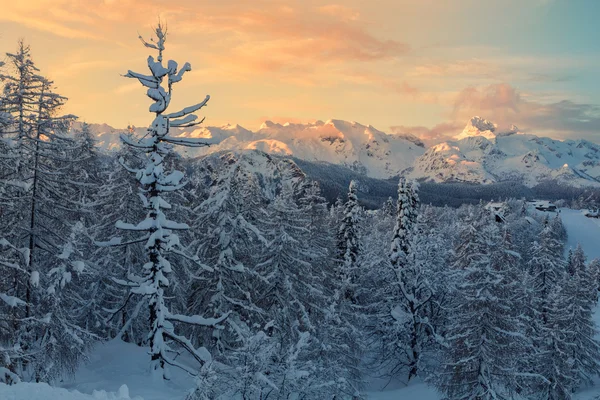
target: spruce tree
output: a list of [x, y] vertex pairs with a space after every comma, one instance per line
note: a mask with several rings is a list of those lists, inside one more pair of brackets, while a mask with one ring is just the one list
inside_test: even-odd
[[209, 96], [199, 103], [175, 112], [165, 113], [171, 101], [173, 85], [181, 81], [184, 73], [191, 70], [190, 63], [185, 63], [180, 69], [175, 61], [169, 59], [166, 68], [163, 64], [163, 54], [167, 37], [167, 30], [160, 23], [155, 30], [156, 39], [150, 42], [142, 41], [145, 46], [158, 52], [158, 57], [149, 56], [147, 64], [150, 71], [150, 76], [128, 70], [126, 77], [136, 79], [147, 89], [147, 94], [153, 102], [148, 110], [156, 115], [145, 137], [137, 140], [121, 134], [122, 144], [142, 150], [146, 155], [146, 165], [139, 169], [130, 168], [139, 181], [146, 216], [144, 220], [136, 224], [117, 221], [117, 229], [142, 233], [135, 241], [145, 243], [147, 260], [138, 274], [129, 274], [129, 280], [121, 283], [131, 288], [131, 294], [141, 297], [139, 301], [148, 306], [149, 314], [148, 338], [151, 358], [151, 369], [156, 376], [168, 379], [167, 366], [172, 365], [194, 374], [196, 370], [176, 360], [173, 344], [185, 350], [202, 366], [211, 362], [211, 355], [205, 347], [196, 348], [188, 338], [176, 333], [174, 324], [180, 323], [202, 326], [213, 326], [225, 319], [226, 315], [215, 318], [205, 318], [198, 315], [188, 316], [172, 310], [168, 303], [169, 278], [176, 264], [169, 261], [168, 255], [189, 259], [175, 232], [188, 229], [188, 225], [168, 219], [164, 211], [172, 208], [167, 199], [168, 194], [175, 192], [184, 186], [184, 174], [179, 171], [167, 172], [165, 160], [175, 145], [198, 147], [209, 145], [206, 141], [178, 137], [173, 135], [172, 128], [193, 126], [201, 123], [194, 113], [206, 105]]
[[265, 325], [267, 335], [270, 339], [263, 344], [269, 346], [269, 340], [276, 346], [272, 354], [272, 380], [277, 388], [276, 398], [287, 398], [293, 395], [306, 396], [319, 396], [315, 391], [320, 378], [320, 359], [316, 355], [319, 348], [317, 319], [320, 309], [324, 307], [323, 292], [320, 286], [321, 282], [315, 274], [312, 260], [320, 256], [315, 249], [308, 247], [308, 218], [294, 201], [292, 187], [284, 187], [267, 210], [267, 218], [263, 223], [270, 244], [263, 255], [263, 260], [255, 266], [265, 283], [258, 294], [261, 308], [265, 311], [270, 324]]
[[600, 346], [596, 338], [597, 328], [593, 319], [594, 309], [596, 305], [595, 292], [597, 291], [590, 270], [586, 265], [585, 255], [582, 248], [578, 245], [569, 260], [567, 268], [568, 273], [558, 293], [562, 297], [560, 306], [564, 313], [563, 319], [556, 324], [567, 336], [571, 354], [569, 362], [572, 363], [573, 375], [573, 387], [579, 387], [585, 384], [591, 384], [593, 377], [600, 375]]
[[233, 156], [227, 173], [218, 173], [211, 185], [207, 198], [194, 208], [194, 219], [192, 229], [197, 238], [194, 244], [197, 254], [205, 262], [209, 263], [214, 270], [209, 276], [218, 284], [207, 288], [203, 281], [193, 282], [190, 299], [191, 309], [199, 312], [203, 310], [216, 317], [227, 311], [231, 312], [224, 328], [214, 329], [205, 340], [213, 340], [216, 354], [226, 358], [238, 351], [244, 351], [245, 343], [255, 333], [251, 324], [261, 320], [261, 310], [256, 303], [257, 299], [256, 291], [261, 283], [260, 277], [256, 272], [254, 266], [258, 261], [257, 256], [268, 243], [255, 217], [255, 204], [261, 196], [259, 185], [254, 181], [254, 177], [248, 177], [243, 165], [244, 161], [242, 156]]
[[414, 237], [418, 213], [418, 196], [416, 184], [401, 177], [398, 187], [398, 196], [396, 222], [392, 236], [390, 251], [390, 264], [394, 275], [391, 283], [394, 287], [390, 308], [391, 324], [390, 338], [393, 338], [390, 348], [393, 352], [397, 369], [401, 366], [407, 367], [409, 380], [417, 375], [424, 345], [430, 335], [435, 334], [426, 316], [428, 304], [432, 299], [433, 293], [425, 276], [422, 263], [416, 256], [416, 242]]
[[344, 206], [341, 222], [338, 232], [338, 253], [340, 261], [339, 274], [341, 282], [341, 294], [345, 299], [349, 300], [353, 303], [357, 303], [356, 292], [356, 280], [359, 273], [359, 267], [357, 262], [361, 251], [360, 226], [362, 210], [358, 202], [357, 194], [358, 182], [354, 180], [350, 182], [347, 201]]
[[440, 369], [429, 378], [449, 400], [462, 399], [476, 400], [510, 398], [515, 392], [516, 360], [525, 350], [526, 342], [522, 335], [523, 320], [518, 310], [519, 305], [515, 296], [520, 292], [514, 270], [519, 264], [519, 256], [512, 249], [508, 238], [503, 240], [498, 227], [489, 213], [479, 207], [474, 209], [459, 232], [459, 243], [455, 250], [454, 272], [459, 276], [455, 302], [452, 307], [446, 334], [446, 344]]
[[535, 350], [526, 354], [523, 363], [529, 367], [533, 374], [539, 376], [525, 389], [532, 395], [542, 393], [550, 399], [557, 399], [570, 398], [570, 394], [576, 382], [571, 358], [573, 353], [572, 345], [566, 326], [569, 316], [568, 308], [569, 302], [569, 291], [562, 286], [568, 273], [562, 251], [563, 245], [559, 238], [560, 232], [556, 230], [557, 218], [551, 222], [545, 217], [544, 227], [540, 233], [537, 241], [533, 243], [528, 263], [526, 283], [529, 301], [526, 313], [529, 318], [525, 331], [527, 336], [532, 340]]

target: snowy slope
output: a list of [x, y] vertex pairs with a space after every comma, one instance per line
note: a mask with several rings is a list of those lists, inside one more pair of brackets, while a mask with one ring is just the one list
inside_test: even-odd
[[[258, 130], [252, 131], [238, 125], [228, 125], [221, 127], [194, 127], [184, 129], [174, 135], [187, 137], [216, 139], [220, 143], [209, 147], [185, 150], [186, 155], [194, 157], [225, 151], [257, 150], [271, 154], [291, 157], [314, 162], [326, 162], [347, 167], [370, 177], [384, 179], [403, 173], [415, 178], [439, 182], [456, 181], [478, 183], [488, 183], [511, 180], [522, 180], [525, 185], [532, 186], [546, 180], [555, 180], [578, 186], [600, 186], [600, 145], [583, 140], [560, 141], [522, 133], [514, 126], [504, 131], [499, 131], [495, 124], [479, 117], [473, 117], [453, 140], [437, 144], [427, 149], [419, 139], [410, 135], [387, 134], [369, 125], [338, 120], [320, 121], [304, 124], [281, 124], [265, 121]], [[120, 147], [119, 134], [128, 130], [118, 130], [104, 124], [90, 125], [96, 135], [99, 147], [107, 152]], [[139, 137], [145, 135], [145, 128], [131, 127], [130, 131]]]
[[579, 243], [584, 250], [588, 259], [591, 260], [596, 258], [600, 259], [600, 246], [597, 245], [600, 241], [600, 219], [593, 218], [589, 218], [584, 215], [582, 210], [577, 210], [562, 208], [560, 212], [563, 223], [568, 233], [567, 242], [565, 248], [565, 255], [570, 249], [574, 250]]
[[[221, 127], [204, 127], [188, 128], [181, 131], [180, 135], [186, 137], [219, 139], [220, 144], [206, 148], [189, 150], [185, 155], [198, 156], [226, 150], [258, 150], [277, 155], [291, 156], [310, 161], [323, 161], [346, 166], [375, 178], [386, 178], [397, 175], [412, 165], [416, 158], [425, 152], [423, 143], [412, 135], [391, 135], [378, 130], [370, 125], [366, 126], [358, 123], [338, 120], [330, 120], [326, 122], [319, 121], [306, 124], [279, 124], [268, 121], [264, 122], [257, 131], [250, 131], [238, 125], [228, 125]], [[106, 125], [91, 125], [91, 129], [97, 135], [99, 147], [104, 150], [111, 150], [119, 147], [119, 133], [127, 130], [116, 130]], [[144, 128], [132, 128], [138, 137], [144, 134]]]
[[267, 120], [255, 133], [236, 125], [230, 125], [220, 128], [209, 127], [190, 132], [185, 132], [183, 136], [216, 138], [221, 141], [219, 145], [197, 150], [195, 154], [200, 155], [225, 150], [258, 150], [277, 155], [290, 156], [310, 161], [324, 161], [345, 166], [375, 178], [386, 178], [397, 175], [411, 166], [416, 158], [425, 152], [424, 145], [416, 137], [408, 136], [389, 135], [370, 126], [338, 120], [330, 120], [326, 122], [319, 121], [306, 124], [278, 124]]
[[521, 134], [514, 125], [508, 132], [498, 132], [493, 123], [474, 117], [456, 139], [433, 146], [417, 159], [410, 176], [437, 182], [457, 181], [477, 183], [487, 183], [510, 180], [521, 180], [529, 187], [546, 180], [554, 180], [577, 186], [600, 186], [600, 146], [585, 140], [572, 140], [562, 141], [539, 137], [529, 134]]
[[260, 192], [260, 199], [268, 202], [274, 199], [281, 189], [283, 182], [287, 182], [292, 187], [305, 180], [306, 176], [296, 163], [288, 158], [277, 157], [261, 151], [253, 150], [245, 150], [241, 151], [223, 151], [195, 159], [191, 163], [190, 186], [198, 194], [219, 185], [229, 186], [236, 182], [242, 182], [248, 190], [255, 186]]
[[113, 340], [106, 343], [96, 345], [88, 363], [80, 367], [73, 378], [65, 382], [62, 386], [67, 389], [91, 394], [97, 391], [104, 390], [117, 393], [122, 385], [127, 385], [129, 394], [134, 400], [138, 397], [147, 400], [182, 400], [185, 396], [194, 386], [194, 379], [179, 369], [172, 369], [172, 379], [166, 383], [161, 380], [155, 381], [149, 372], [149, 360], [148, 349], [118, 340]]

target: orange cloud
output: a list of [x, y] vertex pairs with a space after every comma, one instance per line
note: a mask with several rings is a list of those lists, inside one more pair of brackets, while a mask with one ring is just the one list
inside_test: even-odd
[[[186, 76], [187, 84], [178, 86], [175, 102], [197, 101], [198, 93], [212, 95], [209, 119], [243, 124], [258, 120], [260, 115], [291, 115], [286, 120], [338, 117], [360, 119], [381, 127], [403, 123], [431, 138], [440, 137], [458, 121], [461, 127], [472, 114], [523, 125], [548, 126], [544, 119], [553, 113], [580, 121], [575, 129], [593, 128], [595, 109], [583, 100], [579, 103], [559, 102], [567, 96], [540, 99], [538, 91], [534, 100], [511, 85], [489, 85], [494, 82], [526, 83], [529, 90], [540, 84], [550, 85], [590, 63], [573, 56], [559, 58], [513, 55], [486, 44], [460, 43], [462, 32], [471, 27], [456, 16], [468, 19], [471, 6], [465, 0], [456, 2], [387, 0], [375, 6], [359, 0], [256, 0], [252, 1], [144, 0], [15, 0], [4, 2], [0, 20], [10, 22], [0, 36], [3, 51], [10, 51], [17, 38], [22, 37], [32, 45], [32, 53], [42, 72], [55, 80], [60, 93], [72, 99], [67, 105], [68, 111], [89, 119], [121, 126], [128, 122], [140, 124], [147, 119], [144, 92], [119, 76], [130, 68], [143, 73], [148, 52], [136, 39], [138, 31], [147, 38], [158, 16], [167, 23], [170, 31], [166, 57], [191, 62], [194, 71]], [[422, 127], [441, 118], [451, 121], [430, 129]]]
[[346, 20], [354, 21], [359, 19], [360, 15], [359, 11], [342, 5], [336, 4], [330, 4], [318, 7], [318, 11], [323, 14], [328, 15], [334, 17], [341, 17]]
[[133, 38], [126, 40], [118, 35], [127, 27], [142, 31], [159, 17], [171, 27], [177, 38], [196, 41], [206, 63], [202, 67], [224, 80], [251, 80], [258, 74], [296, 85], [310, 86], [335, 83], [345, 80], [336, 66], [351, 63], [370, 64], [407, 55], [409, 45], [398, 40], [381, 38], [368, 30], [367, 25], [360, 20], [360, 13], [353, 8], [338, 4], [311, 4], [298, 0], [283, 3], [270, 0], [257, 0], [253, 2], [237, 2], [228, 0], [200, 4], [194, 0], [181, 0], [167, 6], [160, 0], [89, 0], [83, 7], [79, 0], [29, 0], [25, 2], [13, 2], [5, 7], [0, 17], [26, 26], [70, 38], [84, 38], [129, 43], [128, 49], [137, 44]]

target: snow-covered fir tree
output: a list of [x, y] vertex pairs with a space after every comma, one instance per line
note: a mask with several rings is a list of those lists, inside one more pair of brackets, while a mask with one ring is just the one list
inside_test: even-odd
[[96, 214], [103, 217], [94, 222], [93, 236], [96, 246], [92, 255], [94, 262], [98, 269], [104, 272], [99, 281], [99, 294], [92, 300], [98, 305], [95, 312], [98, 312], [103, 336], [111, 338], [116, 337], [139, 344], [145, 343], [147, 339], [144, 329], [147, 310], [136, 303], [125, 299], [131, 299], [129, 287], [119, 284], [115, 280], [126, 280], [128, 275], [135, 270], [135, 266], [144, 262], [145, 254], [144, 244], [135, 240], [137, 236], [136, 232], [122, 232], [120, 246], [111, 246], [106, 240], [114, 235], [116, 221], [129, 221], [141, 220], [145, 217], [144, 209], [139, 206], [139, 193], [137, 178], [125, 168], [140, 168], [144, 163], [144, 153], [133, 146], [122, 146], [101, 172], [102, 182], [97, 189], [94, 208]]
[[[151, 359], [151, 370], [159, 377], [168, 379], [167, 365], [176, 366], [195, 375], [196, 370], [176, 360], [177, 348], [185, 349], [201, 366], [211, 361], [211, 355], [205, 347], [196, 348], [189, 339], [175, 332], [175, 324], [179, 323], [203, 326], [213, 326], [223, 321], [228, 314], [214, 318], [205, 318], [198, 315], [188, 316], [171, 309], [168, 303], [169, 278], [175, 265], [168, 260], [167, 256], [189, 258], [174, 231], [187, 230], [189, 225], [168, 219], [164, 211], [171, 208], [166, 196], [184, 187], [184, 174], [179, 171], [167, 171], [165, 160], [174, 145], [193, 146], [207, 146], [207, 141], [182, 138], [170, 135], [171, 128], [191, 126], [201, 123], [194, 113], [206, 105], [209, 96], [199, 103], [171, 113], [166, 112], [171, 100], [173, 85], [181, 81], [184, 74], [192, 69], [188, 62], [181, 67], [171, 59], [163, 66], [163, 54], [167, 37], [167, 30], [159, 23], [155, 30], [156, 38], [150, 42], [142, 41], [145, 46], [158, 52], [158, 57], [148, 56], [149, 75], [128, 71], [126, 77], [136, 79], [147, 89], [147, 94], [153, 102], [149, 109], [155, 116], [146, 136], [138, 140], [122, 135], [123, 144], [140, 149], [146, 153], [146, 164], [140, 169], [131, 168], [131, 172], [135, 173], [140, 185], [140, 191], [147, 218], [136, 224], [118, 221], [117, 228], [127, 231], [134, 231], [143, 234], [134, 241], [145, 243], [147, 259], [141, 270], [131, 274], [123, 284], [131, 288], [131, 293], [140, 297], [140, 302], [147, 304], [149, 313], [148, 339]], [[112, 244], [122, 244], [116, 237]]]
[[[59, 292], [51, 289], [56, 274], [56, 263], [68, 242], [69, 235], [77, 222], [82, 206], [75, 195], [78, 184], [76, 177], [70, 176], [75, 160], [73, 153], [77, 143], [66, 133], [75, 116], [58, 114], [67, 99], [53, 92], [53, 83], [41, 75], [31, 58], [29, 47], [20, 40], [16, 54], [7, 54], [10, 68], [0, 77], [4, 83], [4, 96], [2, 100], [2, 113], [10, 117], [2, 130], [3, 143], [11, 143], [5, 155], [7, 172], [2, 181], [4, 200], [3, 220], [5, 229], [0, 235], [19, 250], [18, 268], [12, 270], [12, 283], [8, 294], [25, 302], [24, 307], [12, 307], [13, 344], [22, 350], [23, 358], [13, 357], [8, 368], [26, 380], [51, 380], [67, 369], [73, 368], [82, 357], [90, 338], [90, 333], [79, 325], [82, 321], [70, 310], [84, 303], [88, 295], [83, 285], [74, 290], [68, 298], [58, 301]], [[73, 272], [64, 270], [62, 274], [67, 275]]]
[[458, 285], [446, 333], [446, 340], [439, 369], [429, 378], [448, 399], [488, 399], [511, 398], [516, 390], [516, 360], [527, 348], [527, 342], [522, 334], [523, 321], [519, 309], [520, 280], [515, 279], [519, 266], [519, 255], [513, 251], [509, 237], [502, 238], [501, 233], [492, 216], [480, 207], [474, 207], [460, 231], [453, 266], [454, 273], [458, 275]]
[[398, 187], [398, 196], [396, 216], [396, 224], [393, 231], [392, 240], [390, 251], [390, 260], [392, 265], [396, 268], [402, 268], [406, 265], [406, 260], [410, 251], [411, 242], [417, 220], [419, 198], [415, 182], [407, 180], [404, 177], [400, 179]]
[[392, 369], [391, 372], [397, 374], [406, 368], [409, 381], [417, 375], [424, 345], [435, 332], [428, 319], [426, 314], [433, 297], [433, 293], [425, 274], [423, 262], [417, 258], [417, 242], [415, 238], [419, 199], [416, 183], [401, 177], [398, 187], [398, 195], [396, 219], [390, 247], [390, 266], [393, 272], [389, 298], [389, 303], [386, 307], [387, 319], [384, 323], [388, 332], [384, 336], [384, 340], [388, 341], [386, 348]]
[[541, 394], [551, 399], [570, 398], [571, 391], [575, 384], [575, 380], [571, 360], [571, 347], [565, 326], [565, 321], [569, 318], [567, 310], [568, 290], [562, 287], [567, 275], [566, 263], [563, 257], [563, 245], [560, 239], [561, 234], [557, 227], [559, 221], [555, 218], [551, 221], [546, 217], [543, 221], [544, 226], [537, 240], [533, 244], [527, 267], [526, 287], [528, 288], [528, 308], [524, 310], [528, 318], [528, 323], [525, 329], [526, 336], [532, 340], [535, 350], [526, 354], [521, 360], [531, 371], [539, 376], [527, 389], [530, 395]]
[[260, 279], [254, 268], [258, 255], [268, 243], [256, 221], [256, 209], [252, 207], [257, 200], [261, 196], [258, 183], [244, 170], [242, 157], [233, 159], [227, 174], [218, 174], [211, 186], [207, 197], [194, 211], [197, 216], [192, 227], [196, 237], [198, 255], [215, 270], [209, 274], [216, 285], [207, 288], [204, 281], [194, 282], [191, 296], [192, 310], [206, 310], [216, 317], [230, 311], [231, 313], [225, 324], [225, 329], [221, 327], [212, 331], [206, 339], [213, 341], [216, 352], [226, 357], [228, 353], [244, 346], [244, 341], [253, 335], [251, 327], [253, 321], [258, 321], [261, 310], [256, 304], [255, 290], [260, 284]]
[[339, 274], [342, 286], [342, 296], [354, 303], [358, 301], [356, 297], [356, 280], [359, 273], [359, 267], [357, 262], [361, 251], [361, 225], [362, 209], [358, 202], [357, 194], [358, 186], [358, 182], [353, 180], [350, 183], [346, 202], [344, 206], [338, 233], [338, 254], [340, 261]]
[[[322, 360], [318, 357], [319, 345], [317, 333], [319, 317], [325, 304], [320, 278], [312, 261], [322, 256], [317, 249], [309, 247], [309, 219], [295, 201], [293, 188], [286, 184], [267, 210], [267, 217], [263, 222], [266, 234], [270, 242], [262, 256], [263, 260], [256, 265], [256, 270], [261, 276], [265, 283], [258, 294], [260, 307], [267, 313], [264, 328], [269, 339], [264, 341], [264, 347], [276, 346], [272, 351], [271, 372], [268, 380], [276, 387], [274, 398], [287, 398], [291, 396], [319, 397], [318, 384], [323, 373]], [[274, 388], [265, 388], [272, 392]]]
[[600, 375], [600, 345], [596, 339], [597, 331], [593, 318], [593, 314], [597, 301], [595, 296], [597, 291], [591, 271], [586, 264], [585, 254], [579, 244], [570, 255], [567, 265], [567, 274], [558, 294], [564, 297], [560, 306], [563, 310], [564, 314], [563, 321], [557, 321], [557, 326], [567, 335], [571, 356], [568, 362], [572, 364], [573, 374], [573, 387], [577, 388], [583, 385], [591, 384], [594, 377]]
[[561, 283], [566, 272], [566, 266], [562, 255], [563, 251], [563, 244], [560, 240], [560, 231], [556, 230], [557, 223], [555, 218], [551, 224], [548, 219], [544, 219], [544, 229], [539, 233], [539, 237], [530, 250], [531, 255], [527, 266], [529, 277], [530, 289], [532, 292], [532, 309], [534, 313], [533, 318], [544, 325], [547, 319], [546, 313], [550, 306], [550, 297], [560, 283]]

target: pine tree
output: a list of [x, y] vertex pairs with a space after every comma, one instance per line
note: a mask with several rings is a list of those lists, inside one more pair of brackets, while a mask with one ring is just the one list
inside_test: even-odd
[[[95, 222], [93, 236], [96, 247], [92, 253], [93, 262], [102, 273], [98, 283], [98, 293], [92, 300], [99, 305], [95, 308], [103, 311], [96, 316], [104, 337], [112, 338], [117, 337], [140, 345], [145, 344], [147, 339], [144, 333], [144, 324], [138, 316], [146, 311], [131, 300], [130, 287], [119, 284], [114, 280], [123, 281], [133, 272], [132, 267], [144, 262], [145, 254], [144, 244], [136, 241], [137, 233], [123, 231], [120, 246], [111, 246], [111, 242], [106, 240], [114, 235], [115, 224], [120, 220], [140, 220], [145, 217], [144, 210], [139, 207], [138, 185], [136, 177], [124, 167], [139, 169], [144, 165], [144, 153], [133, 146], [122, 146], [101, 170], [101, 184], [97, 189], [94, 208], [96, 215], [103, 216]], [[130, 141], [134, 140], [129, 132]]]
[[535, 351], [527, 353], [523, 363], [529, 367], [531, 371], [539, 376], [527, 389], [530, 394], [542, 393], [550, 399], [559, 399], [570, 398], [570, 393], [576, 382], [573, 370], [572, 357], [573, 351], [566, 324], [570, 314], [567, 310], [570, 299], [567, 289], [562, 287], [568, 274], [562, 252], [563, 246], [559, 238], [560, 232], [556, 226], [558, 220], [555, 218], [552, 223], [546, 218], [538, 239], [532, 247], [528, 265], [526, 285], [529, 289], [529, 307], [526, 312], [530, 320], [525, 329], [527, 336], [531, 338], [535, 347]]
[[586, 270], [586, 261], [585, 254], [580, 244], [579, 243], [575, 250], [576, 251], [569, 250], [567, 261], [567, 271], [570, 276], [574, 276], [583, 272]]
[[521, 332], [523, 324], [518, 308], [519, 304], [515, 295], [521, 292], [518, 287], [522, 281], [515, 280], [515, 269], [519, 264], [518, 254], [513, 251], [508, 236], [503, 239], [491, 215], [481, 208], [476, 208], [459, 232], [460, 240], [455, 252], [454, 271], [459, 276], [455, 302], [452, 308], [446, 335], [446, 346], [441, 367], [430, 379], [448, 399], [492, 399], [511, 398], [516, 378], [516, 360], [525, 350], [526, 343]]
[[348, 395], [359, 398], [361, 382], [360, 363], [362, 358], [364, 342], [360, 327], [365, 323], [361, 320], [364, 313], [363, 309], [367, 296], [366, 291], [359, 287], [359, 283], [364, 280], [364, 269], [360, 262], [364, 259], [361, 231], [363, 212], [357, 197], [358, 182], [350, 181], [348, 196], [347, 202], [343, 206], [338, 202], [331, 219], [332, 223], [339, 218], [339, 226], [337, 234], [337, 247], [336, 262], [338, 267], [330, 270], [327, 288], [329, 292], [329, 306], [325, 311], [327, 330], [326, 334], [329, 338], [325, 344], [328, 354], [325, 359], [331, 360], [331, 356], [337, 353], [340, 361], [343, 365], [330, 364], [330, 369], [339, 389]]
[[398, 197], [396, 217], [396, 223], [393, 234], [390, 252], [390, 261], [395, 268], [403, 268], [410, 250], [412, 236], [417, 220], [417, 209], [419, 201], [415, 182], [408, 181], [404, 178], [401, 178], [398, 187]]
[[384, 215], [392, 217], [396, 215], [396, 205], [393, 200], [390, 196], [383, 204], [381, 210], [381, 211]]
[[4, 238], [0, 238], [0, 270], [2, 273], [0, 276], [0, 382], [8, 384], [19, 383], [20, 377], [15, 373], [14, 360], [22, 360], [25, 356], [20, 346], [15, 346], [13, 342], [15, 331], [15, 326], [18, 322], [17, 315], [13, 309], [16, 307], [24, 308], [26, 304], [23, 300], [10, 294], [13, 282], [12, 281], [13, 270], [17, 270], [20, 268], [19, 264], [22, 257], [20, 250], [14, 246]]
[[547, 312], [550, 306], [550, 296], [558, 285], [562, 280], [566, 269], [562, 254], [563, 246], [554, 227], [546, 219], [545, 226], [539, 236], [538, 241], [534, 243], [531, 249], [531, 253], [530, 260], [528, 264], [529, 282], [531, 286], [532, 294], [532, 308], [534, 313], [533, 317], [540, 320], [542, 324], [545, 324], [547, 319]]
[[572, 253], [567, 266], [568, 275], [564, 276], [566, 280], [559, 291], [559, 295], [563, 296], [561, 307], [564, 313], [560, 328], [567, 337], [570, 348], [573, 373], [573, 386], [578, 387], [584, 384], [592, 384], [592, 378], [600, 374], [600, 345], [595, 338], [597, 331], [593, 318], [593, 314], [596, 303], [595, 297], [597, 290], [589, 269], [586, 265], [585, 254], [579, 244]]
[[312, 261], [320, 256], [315, 249], [308, 247], [308, 218], [294, 201], [292, 188], [285, 186], [267, 210], [267, 219], [263, 222], [267, 236], [270, 240], [262, 261], [256, 265], [256, 270], [262, 277], [266, 284], [258, 293], [261, 307], [272, 322], [267, 327], [267, 334], [276, 347], [273, 355], [271, 379], [277, 387], [277, 398], [287, 398], [293, 394], [304, 396], [310, 396], [320, 378], [319, 358], [315, 356], [319, 348], [317, 334], [317, 320], [320, 309], [324, 306], [322, 289], [315, 273]]
[[7, 54], [12, 73], [0, 75], [4, 83], [3, 113], [11, 115], [3, 130], [2, 139], [11, 143], [7, 161], [10, 166], [4, 179], [4, 192], [10, 200], [6, 202], [3, 218], [7, 223], [7, 229], [2, 235], [20, 251], [19, 268], [12, 271], [12, 284], [10, 295], [25, 302], [25, 307], [13, 307], [13, 336], [24, 357], [12, 359], [11, 369], [25, 379], [50, 380], [59, 375], [66, 365], [71, 367], [84, 356], [84, 350], [90, 339], [90, 333], [79, 325], [82, 321], [70, 310], [85, 302], [87, 297], [86, 286], [77, 287], [68, 298], [57, 301], [58, 292], [51, 290], [56, 261], [68, 242], [69, 235], [77, 222], [82, 206], [75, 195], [79, 183], [69, 174], [76, 160], [72, 157], [76, 143], [67, 133], [74, 116], [58, 114], [67, 99], [53, 92], [53, 83], [41, 75], [31, 59], [29, 47], [20, 41], [16, 54]]
[[217, 354], [227, 357], [232, 352], [245, 347], [245, 343], [254, 333], [251, 327], [253, 322], [260, 321], [261, 309], [256, 305], [257, 297], [255, 293], [262, 281], [253, 267], [262, 248], [268, 244], [261, 227], [257, 225], [255, 203], [260, 196], [259, 186], [252, 177], [248, 177], [242, 165], [243, 161], [242, 157], [232, 157], [229, 173], [217, 177], [212, 183], [208, 197], [194, 211], [196, 217], [192, 228], [198, 239], [197, 254], [214, 268], [211, 279], [219, 284], [207, 288], [203, 282], [195, 282], [192, 287], [191, 309], [195, 311], [206, 310], [216, 317], [228, 311], [232, 312], [227, 320], [225, 329], [219, 328], [210, 333]]
[[175, 333], [174, 323], [181, 323], [202, 326], [214, 326], [222, 321], [226, 315], [215, 318], [204, 318], [198, 315], [190, 316], [173, 312], [167, 303], [166, 292], [169, 288], [169, 276], [173, 271], [173, 266], [166, 256], [171, 255], [188, 258], [175, 231], [188, 229], [188, 225], [170, 220], [164, 212], [172, 207], [166, 198], [169, 193], [175, 192], [183, 187], [184, 174], [179, 171], [167, 172], [165, 162], [174, 145], [195, 146], [207, 146], [206, 141], [182, 138], [169, 135], [172, 128], [193, 126], [200, 123], [194, 113], [206, 105], [209, 95], [200, 103], [172, 113], [165, 113], [170, 103], [173, 85], [181, 80], [185, 72], [190, 71], [192, 67], [187, 63], [179, 70], [176, 61], [168, 60], [167, 67], [163, 67], [163, 54], [167, 33], [160, 23], [155, 30], [156, 40], [149, 43], [142, 39], [143, 45], [159, 52], [156, 60], [151, 55], [148, 59], [148, 65], [151, 75], [145, 75], [130, 71], [124, 76], [136, 79], [148, 89], [146, 94], [154, 101], [149, 110], [156, 115], [145, 138], [135, 141], [124, 135], [120, 136], [124, 144], [143, 150], [146, 154], [146, 165], [139, 169], [130, 169], [135, 173], [140, 185], [143, 196], [143, 206], [147, 212], [146, 219], [136, 224], [117, 222], [117, 228], [127, 231], [136, 231], [144, 234], [135, 241], [144, 242], [147, 253], [147, 262], [143, 265], [142, 274], [130, 275], [130, 280], [122, 283], [131, 288], [131, 294], [141, 296], [140, 302], [148, 304], [149, 314], [149, 332], [148, 337], [151, 359], [151, 370], [157, 375], [168, 380], [167, 365], [175, 366], [191, 373], [196, 371], [176, 360], [172, 353], [174, 343], [187, 351], [201, 366], [211, 361], [210, 353], [205, 347], [195, 348], [188, 338]]
[[[320, 349], [316, 356], [321, 360], [320, 381], [323, 386], [321, 397], [328, 395], [336, 398], [346, 396], [357, 399], [361, 397], [361, 391], [363, 380], [361, 365], [363, 326], [362, 316], [357, 314], [363, 310], [340, 296], [339, 275], [337, 275], [335, 265], [335, 235], [331, 234], [331, 229], [322, 229], [335, 221], [328, 220], [326, 200], [322, 197], [317, 182], [302, 181], [297, 187], [298, 204], [302, 213], [308, 217], [307, 234], [307, 243], [314, 253], [310, 258], [315, 282], [323, 282], [318, 287], [322, 292], [320, 309], [316, 310], [314, 318], [318, 321], [317, 338], [320, 344]], [[367, 302], [368, 290], [361, 284], [369, 279], [361, 273], [357, 281], [357, 296]], [[362, 266], [367, 257], [362, 252], [357, 262]]]
[[342, 218], [338, 233], [338, 252], [341, 265], [340, 267], [341, 293], [344, 298], [354, 303], [357, 303], [356, 292], [356, 281], [359, 267], [357, 261], [361, 251], [360, 226], [362, 210], [358, 202], [357, 193], [358, 185], [358, 181], [351, 181], [349, 187], [348, 198], [345, 204]]
[[432, 299], [433, 293], [425, 276], [422, 263], [416, 256], [416, 242], [414, 238], [418, 212], [418, 196], [416, 184], [401, 178], [399, 183], [396, 222], [392, 236], [390, 252], [390, 265], [393, 271], [393, 279], [391, 283], [394, 287], [392, 294], [390, 308], [391, 323], [388, 341], [392, 338], [389, 349], [393, 352], [394, 364], [394, 371], [405, 366], [408, 370], [408, 376], [409, 380], [417, 375], [424, 344], [434, 332], [426, 316], [428, 304]]
[[539, 384], [529, 390], [530, 395], [550, 400], [568, 400], [572, 398], [572, 392], [576, 384], [576, 378], [573, 359], [571, 357], [574, 349], [573, 344], [569, 342], [570, 334], [567, 324], [569, 317], [568, 303], [569, 298], [560, 287], [556, 287], [549, 295], [545, 324], [539, 327], [536, 354], [538, 362], [535, 366], [535, 371], [544, 378], [538, 380]]

